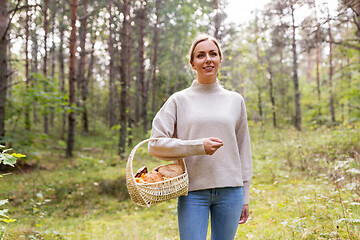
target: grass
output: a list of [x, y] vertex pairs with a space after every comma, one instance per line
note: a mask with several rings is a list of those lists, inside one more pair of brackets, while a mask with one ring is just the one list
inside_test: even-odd
[[[360, 199], [359, 195], [360, 143], [360, 132], [358, 124], [328, 129], [306, 130], [300, 133], [290, 129], [269, 130], [258, 126], [251, 126], [251, 132], [254, 168], [250, 199], [250, 217], [247, 223], [239, 226], [236, 239], [360, 239]], [[77, 146], [76, 157], [71, 161], [63, 157], [63, 151], [55, 150], [50, 147], [39, 150], [38, 168], [26, 174], [14, 173], [3, 178], [0, 187], [1, 199], [9, 198], [9, 215], [18, 221], [6, 225], [5, 239], [178, 239], [176, 208], [176, 199], [147, 208], [137, 207], [129, 200], [125, 183], [125, 169], [126, 161], [117, 157], [113, 138], [95, 136], [80, 136], [82, 145]], [[151, 169], [162, 162], [149, 157], [144, 147], [137, 152], [134, 170], [145, 164]], [[58, 142], [47, 139], [50, 143], [42, 145], [53, 146]]]

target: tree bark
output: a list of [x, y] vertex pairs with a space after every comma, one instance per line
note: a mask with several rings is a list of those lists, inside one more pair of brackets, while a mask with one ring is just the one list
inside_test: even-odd
[[152, 112], [155, 113], [156, 103], [156, 81], [157, 61], [157, 57], [158, 45], [159, 39], [158, 41], [159, 29], [160, 7], [160, 0], [156, 0], [155, 3], [155, 8], [156, 8], [155, 12], [156, 18], [156, 22], [154, 28], [154, 38], [153, 43], [154, 47], [153, 58], [152, 68], [153, 66], [152, 81]]
[[[170, 85], [172, 76], [172, 72], [173, 68], [171, 68], [170, 67], [169, 72], [166, 88], [165, 95], [166, 100], [168, 98], [169, 94]], [[176, 50], [177, 45], [176, 42], [177, 42], [175, 38], [173, 44], [173, 49], [171, 62], [171, 66], [175, 66]]]
[[7, 50], [8, 38], [7, 27], [9, 23], [8, 12], [7, 13], [8, 1], [6, 0], [4, 1], [0, 1], [0, 144], [4, 144], [5, 130], [5, 117], [7, 89], [7, 66], [8, 62], [7, 57]]
[[[31, 72], [36, 75], [38, 74], [39, 70], [39, 63], [38, 54], [39, 50], [38, 41], [38, 37], [36, 31], [36, 29], [32, 29], [31, 34], [32, 47], [31, 51], [32, 51], [31, 57], [32, 55], [31, 66]], [[40, 123], [37, 110], [38, 104], [35, 99], [33, 103], [32, 102], [33, 116], [33, 122], [36, 126], [39, 121]], [[32, 87], [36, 87], [37, 81], [36, 77], [31, 77], [31, 85]]]
[[219, 30], [220, 28], [221, 22], [220, 24], [219, 8], [218, 4], [218, 0], [214, 0], [214, 3], [215, 7], [214, 5], [215, 12], [214, 23], [215, 27], [214, 36], [216, 39], [220, 40]]
[[[51, 80], [54, 81], [55, 75], [55, 63], [56, 59], [55, 46], [55, 26], [57, 7], [57, 1], [55, 0], [51, 0], [51, 25], [52, 23], [51, 32], [52, 37], [51, 56]], [[53, 128], [54, 126], [55, 113], [55, 109], [54, 106], [51, 106], [50, 109], [50, 127]]]
[[[43, 8], [44, 14], [44, 48], [43, 67], [43, 74], [45, 79], [44, 86], [44, 91], [47, 92], [47, 48], [48, 27], [48, 0], [44, 0], [44, 10]], [[44, 109], [43, 118], [44, 123], [43, 121], [44, 133], [47, 134], [48, 134], [49, 131], [48, 126], [48, 109], [45, 105]]]
[[120, 84], [121, 88], [120, 99], [120, 127], [119, 146], [118, 152], [122, 157], [125, 152], [127, 129], [128, 116], [126, 111], [129, 98], [128, 97], [128, 83], [130, 79], [129, 73], [130, 65], [130, 30], [131, 26], [130, 15], [130, 6], [131, 0], [124, 0], [122, 10], [123, 15], [123, 19], [121, 35], [121, 64], [120, 71], [121, 77]]
[[145, 76], [145, 68], [144, 64], [145, 60], [144, 57], [145, 47], [144, 45], [145, 31], [146, 10], [147, 0], [141, 0], [142, 4], [141, 8], [139, 12], [139, 22], [140, 20], [139, 26], [140, 30], [139, 39], [139, 80], [140, 84], [141, 100], [142, 101], [141, 108], [141, 117], [143, 121], [143, 133], [146, 134], [148, 129], [147, 108], [148, 91]]
[[272, 64], [269, 55], [268, 60], [268, 64], [269, 82], [269, 94], [272, 108], [273, 122], [273, 127], [276, 128], [277, 128], [276, 115], [276, 111], [275, 100], [273, 92], [273, 79]]
[[316, 26], [317, 28], [315, 34], [315, 48], [316, 46], [315, 54], [316, 54], [315, 58], [316, 70], [316, 88], [318, 103], [318, 117], [322, 116], [321, 115], [321, 98], [320, 79], [320, 73], [319, 69], [320, 63], [320, 25], [318, 21], [317, 12], [316, 8], [315, 11], [315, 16]]
[[115, 105], [115, 90], [116, 90], [114, 82], [115, 81], [114, 62], [114, 58], [113, 37], [113, 29], [112, 24], [113, 26], [112, 5], [113, 5], [112, 0], [108, 1], [109, 21], [109, 30], [108, 45], [108, 49], [110, 57], [109, 68], [109, 123], [110, 127], [112, 127], [116, 124]]
[[87, 82], [85, 78], [85, 74], [86, 52], [86, 47], [85, 49], [86, 44], [87, 22], [87, 0], [82, 0], [82, 7], [83, 13], [81, 19], [80, 17], [80, 22], [81, 24], [79, 29], [80, 51], [80, 58], [78, 64], [77, 75], [76, 79], [77, 81], [78, 89], [81, 93], [81, 100], [80, 104], [82, 119], [82, 127], [84, 132], [89, 132], [87, 112], [86, 104], [87, 98]]
[[297, 58], [296, 45], [296, 37], [295, 39], [296, 30], [295, 21], [293, 0], [290, 0], [290, 4], [292, 23], [292, 42], [293, 62], [293, 79], [295, 94], [295, 126], [298, 131], [301, 131], [302, 126], [301, 125], [301, 113], [300, 96], [299, 83], [297, 70], [298, 70]]
[[[28, 52], [29, 42], [29, 10], [27, 7], [26, 11], [25, 24], [25, 70], [26, 86], [26, 90], [28, 93], [28, 89], [30, 85], [29, 66], [29, 56]], [[25, 110], [25, 120], [24, 118], [25, 128], [26, 130], [30, 130], [31, 129], [30, 114], [30, 104], [28, 103], [26, 103]], [[26, 0], [25, 4], [28, 5], [28, 0]]]
[[334, 105], [333, 86], [332, 80], [333, 76], [333, 66], [332, 57], [333, 59], [332, 52], [332, 40], [331, 25], [330, 21], [331, 22], [329, 10], [328, 8], [328, 27], [329, 45], [329, 104], [331, 116], [331, 120], [332, 124], [335, 124], [335, 112]]
[[[63, 48], [64, 40], [64, 35], [65, 27], [64, 22], [62, 18], [60, 18], [59, 21], [60, 42], [59, 47], [59, 56], [58, 54], [59, 62], [59, 71], [60, 89], [61, 93], [65, 95], [65, 77], [64, 58]], [[64, 140], [65, 139], [66, 123], [66, 110], [62, 108], [62, 124], [60, 138]], [[66, 7], [62, 6], [62, 14], [64, 17], [65, 13], [65, 8]]]
[[69, 70], [69, 107], [71, 110], [68, 116], [68, 137], [67, 142], [66, 157], [73, 157], [73, 151], [75, 139], [75, 112], [74, 108], [75, 102], [75, 91], [76, 93], [75, 86], [76, 80], [75, 76], [76, 70], [76, 30], [77, 6], [77, 0], [72, 0], [71, 7], [71, 26], [70, 43], [70, 47]]

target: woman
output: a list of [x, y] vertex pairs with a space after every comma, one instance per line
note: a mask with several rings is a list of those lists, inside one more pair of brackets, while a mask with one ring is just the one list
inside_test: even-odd
[[250, 140], [244, 99], [240, 94], [223, 89], [216, 78], [222, 59], [222, 52], [216, 39], [208, 35], [200, 35], [194, 41], [190, 50], [190, 64], [197, 74], [197, 78], [190, 87], [174, 94], [168, 99], [156, 115], [153, 121], [151, 137], [161, 138], [159, 140], [149, 143], [149, 153], [154, 156], [166, 160], [173, 160], [184, 158], [187, 166], [189, 177], [189, 192], [187, 196], [178, 197], [178, 223], [181, 240], [206, 239], [210, 211], [211, 217], [211, 238], [218, 240], [234, 239], [238, 225], [246, 222], [249, 215], [249, 193], [252, 171]]

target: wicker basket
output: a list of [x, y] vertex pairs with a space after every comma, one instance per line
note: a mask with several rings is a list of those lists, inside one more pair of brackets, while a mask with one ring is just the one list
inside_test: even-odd
[[128, 191], [133, 202], [138, 205], [142, 206], [149, 207], [154, 204], [166, 201], [183, 195], [187, 195], [189, 182], [187, 169], [183, 159], [179, 159], [178, 162], [183, 168], [184, 172], [183, 174], [173, 178], [167, 180], [154, 183], [137, 183], [134, 176], [132, 163], [135, 154], [138, 148], [143, 144], [152, 141], [159, 140], [156, 138], [150, 138], [152, 139], [147, 139], [137, 144], [132, 150], [128, 158], [126, 170], [126, 180]]

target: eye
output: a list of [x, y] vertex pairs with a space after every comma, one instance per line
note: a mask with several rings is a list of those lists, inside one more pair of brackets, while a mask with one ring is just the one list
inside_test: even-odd
[[211, 53], [211, 56], [217, 56], [217, 54], [218, 53], [215, 52]]
[[204, 54], [198, 54], [197, 57], [200, 58], [204, 57]]

